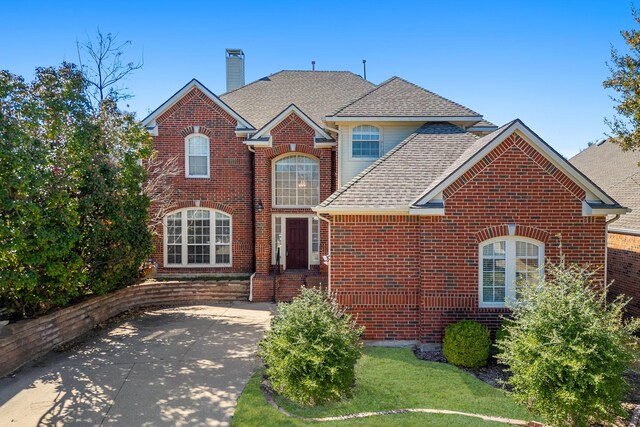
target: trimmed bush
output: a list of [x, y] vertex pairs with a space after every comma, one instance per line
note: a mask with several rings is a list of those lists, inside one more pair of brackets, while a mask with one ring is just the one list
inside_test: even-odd
[[362, 344], [359, 340], [364, 328], [356, 326], [351, 317], [340, 309], [336, 301], [325, 292], [315, 289], [302, 289], [300, 296], [294, 299], [290, 304], [282, 303], [278, 305], [279, 314], [272, 319], [271, 328], [259, 345], [259, 355], [266, 365], [266, 372], [275, 391], [287, 399], [302, 405], [313, 405], [350, 396], [351, 390], [355, 383], [355, 365], [362, 352]]
[[541, 283], [519, 283], [519, 300], [512, 304], [513, 320], [504, 327], [509, 338], [497, 342], [501, 351], [498, 360], [508, 366], [512, 374], [508, 381], [517, 402], [527, 405], [533, 412], [544, 417], [548, 423], [557, 426], [586, 426], [611, 420], [623, 411], [620, 403], [627, 387], [623, 374], [634, 360], [636, 343], [633, 334], [638, 328], [638, 320], [624, 321], [623, 309], [627, 302], [620, 298], [608, 303], [606, 296], [606, 288], [595, 280], [593, 272], [577, 265], [557, 266], [546, 264], [545, 269], [546, 280]]
[[447, 326], [443, 342], [443, 354], [449, 363], [459, 366], [474, 368], [485, 366], [488, 360], [491, 343], [489, 330], [483, 325], [475, 321], [469, 320], [465, 320]]

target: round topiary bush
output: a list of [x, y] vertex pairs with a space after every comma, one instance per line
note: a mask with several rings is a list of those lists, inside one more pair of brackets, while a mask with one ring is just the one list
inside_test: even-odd
[[469, 320], [465, 320], [449, 325], [445, 330], [445, 334], [443, 342], [443, 353], [448, 362], [458, 366], [473, 368], [481, 367], [486, 365], [489, 354], [491, 342], [489, 330], [483, 325], [475, 321]]
[[305, 405], [315, 405], [349, 396], [355, 383], [355, 365], [362, 352], [362, 344], [360, 340], [363, 328], [356, 326], [351, 317], [340, 309], [335, 299], [321, 290], [305, 288], [290, 304], [283, 303], [278, 305], [279, 314], [272, 319], [271, 328], [259, 345], [259, 355], [266, 364], [266, 372], [275, 391], [294, 402]]

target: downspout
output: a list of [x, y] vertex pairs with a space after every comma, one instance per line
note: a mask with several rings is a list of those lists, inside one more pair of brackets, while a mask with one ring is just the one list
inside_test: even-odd
[[316, 216], [323, 221], [327, 222], [328, 226], [328, 233], [327, 248], [328, 257], [327, 267], [328, 265], [327, 289], [330, 294], [331, 290], [331, 236], [331, 221], [320, 214], [317, 213]]
[[620, 214], [616, 214], [614, 217], [609, 220], [608, 219], [605, 223], [605, 252], [604, 275], [604, 284], [607, 285], [608, 281], [608, 250], [609, 224], [610, 224], [616, 221], [620, 218]]
[[256, 225], [255, 208], [254, 204], [255, 200], [255, 178], [254, 174], [255, 164], [255, 149], [249, 145], [247, 145], [248, 150], [253, 154], [250, 155], [251, 161], [250, 160], [251, 178], [251, 201], [252, 223], [252, 244], [254, 251], [252, 258], [252, 268], [254, 272], [250, 277], [249, 300], [251, 303], [253, 300], [253, 280], [256, 274], [255, 246], [256, 242]]

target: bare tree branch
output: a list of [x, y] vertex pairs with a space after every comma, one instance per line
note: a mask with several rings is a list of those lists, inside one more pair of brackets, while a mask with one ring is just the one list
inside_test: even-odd
[[161, 225], [165, 216], [170, 212], [175, 202], [176, 192], [171, 182], [173, 178], [180, 174], [180, 169], [177, 156], [166, 159], [158, 159], [156, 151], [146, 163], [148, 177], [143, 187], [143, 192], [150, 199], [151, 203], [150, 227], [157, 231], [157, 227]]
[[90, 39], [84, 43], [76, 42], [80, 67], [90, 87], [94, 89], [89, 91], [95, 103], [99, 105], [106, 97], [111, 97], [115, 102], [132, 98], [127, 87], [122, 84], [132, 72], [141, 68], [144, 64], [143, 58], [138, 62], [123, 62], [123, 53], [127, 46], [131, 45], [131, 41], [117, 42], [118, 35], [110, 33], [104, 34], [98, 29], [95, 41]]

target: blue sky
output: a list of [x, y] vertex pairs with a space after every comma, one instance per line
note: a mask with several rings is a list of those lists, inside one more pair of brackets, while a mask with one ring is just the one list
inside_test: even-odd
[[142, 118], [195, 76], [216, 94], [225, 92], [225, 47], [241, 47], [246, 55], [246, 81], [252, 81], [283, 69], [309, 69], [314, 59], [318, 70], [348, 70], [362, 74], [362, 58], [367, 60], [367, 78], [377, 84], [395, 74], [469, 107], [499, 125], [518, 117], [565, 156], [573, 155], [608, 131], [602, 119], [612, 114], [613, 103], [601, 83], [607, 76], [610, 45], [625, 48], [619, 31], [633, 27], [630, 1], [537, 1], [533, 2], [423, 1], [352, 2], [347, 0], [314, 2], [297, 1], [223, 2], [156, 1], [152, 2], [87, 1], [41, 2], [15, 0], [3, 3], [0, 31], [0, 68], [31, 78], [35, 67], [59, 64], [62, 60], [77, 61], [76, 41], [95, 35], [96, 28], [119, 34], [119, 39], [133, 41], [126, 54], [134, 61], [144, 54], [144, 66], [127, 83], [135, 96], [128, 104]]

